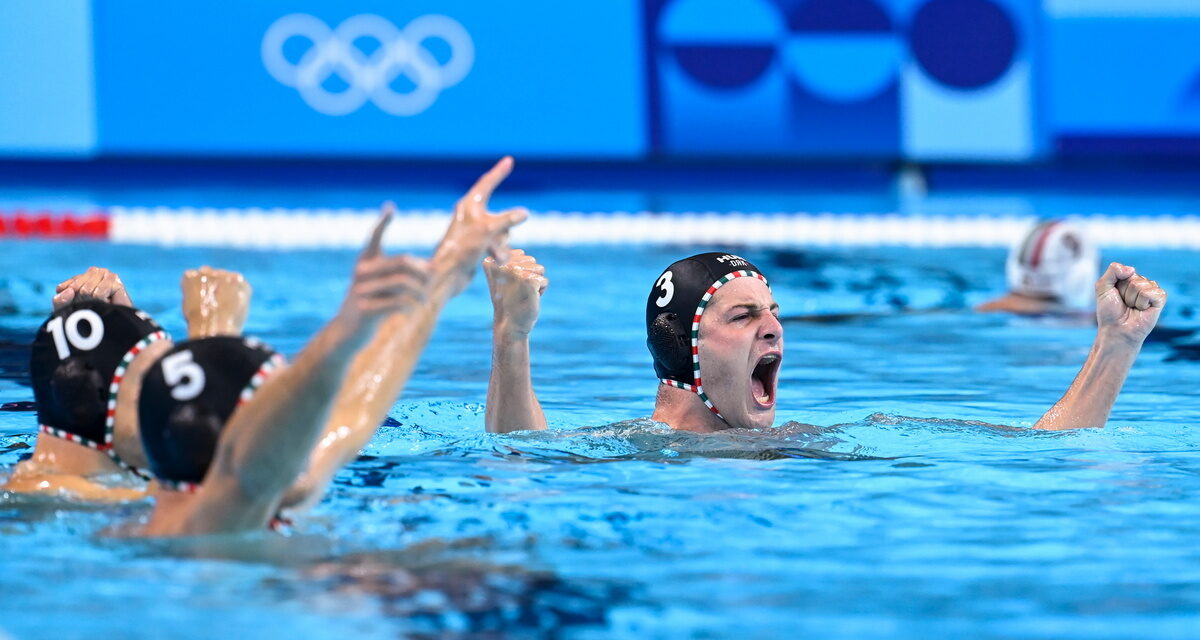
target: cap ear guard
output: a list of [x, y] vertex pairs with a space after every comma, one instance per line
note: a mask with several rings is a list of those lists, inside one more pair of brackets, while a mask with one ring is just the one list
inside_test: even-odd
[[207, 407], [196, 403], [189, 403], [174, 407], [166, 418], [163, 434], [171, 441], [170, 446], [165, 447], [155, 456], [152, 468], [159, 477], [159, 468], [170, 470], [170, 479], [182, 483], [197, 484], [202, 481], [216, 450], [226, 419]]
[[103, 424], [105, 419], [108, 389], [102, 376], [92, 367], [79, 358], [69, 358], [61, 363], [53, 372], [49, 381], [49, 393], [45, 403], [38, 401], [39, 420], [44, 424]]
[[672, 312], [659, 313], [648, 328], [647, 345], [652, 355], [655, 371], [658, 378], [679, 379], [690, 379], [692, 371], [690, 341], [687, 328], [677, 314]]

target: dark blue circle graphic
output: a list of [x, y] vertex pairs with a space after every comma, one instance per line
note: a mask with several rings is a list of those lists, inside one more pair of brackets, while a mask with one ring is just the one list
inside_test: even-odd
[[1005, 74], [1012, 63], [1018, 44], [1016, 29], [1009, 15], [991, 0], [931, 0], [918, 10], [912, 22], [910, 40], [914, 56], [925, 71], [936, 80], [948, 86], [961, 89], [977, 89], [993, 83]]
[[873, 0], [810, 0], [797, 6], [788, 14], [788, 24], [791, 31], [795, 33], [825, 32], [836, 33], [887, 32], [893, 29], [892, 21], [887, 12]]
[[775, 48], [771, 46], [755, 45], [712, 45], [710, 46], [677, 46], [670, 48], [680, 65], [687, 74], [700, 83], [713, 88], [726, 89], [738, 88], [751, 84], [764, 74], [775, 56]]

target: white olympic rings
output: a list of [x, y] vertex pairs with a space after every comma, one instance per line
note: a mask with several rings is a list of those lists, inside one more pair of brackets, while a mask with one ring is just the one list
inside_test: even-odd
[[[401, 30], [379, 15], [363, 14], [350, 17], [332, 30], [321, 19], [305, 14], [291, 14], [276, 20], [267, 30], [262, 40], [261, 55], [266, 70], [280, 83], [296, 89], [307, 104], [317, 111], [329, 115], [344, 115], [357, 111], [369, 100], [386, 113], [399, 116], [416, 115], [428, 109], [443, 90], [460, 82], [471, 69], [474, 61], [474, 45], [469, 34], [460, 23], [444, 15], [424, 15], [413, 20]], [[292, 38], [304, 38], [312, 44], [294, 65], [284, 56], [284, 44]], [[442, 40], [449, 46], [450, 58], [441, 64], [425, 46], [427, 40]], [[336, 74], [349, 86], [345, 91], [329, 91], [322, 85]], [[401, 93], [390, 86], [402, 74], [415, 88]], [[378, 45], [369, 55], [354, 43], [363, 39], [374, 40]]]

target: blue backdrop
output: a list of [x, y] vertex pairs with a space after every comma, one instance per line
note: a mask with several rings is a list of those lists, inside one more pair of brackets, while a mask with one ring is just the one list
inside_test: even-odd
[[7, 0], [0, 38], [0, 156], [248, 156], [477, 158], [513, 152], [527, 158], [853, 158], [926, 161], [1039, 161], [1061, 156], [1119, 153], [1200, 155], [1200, 2], [1187, 0], [535, 0], [480, 2], [469, 0], [264, 0], [236, 3], [64, 0]]

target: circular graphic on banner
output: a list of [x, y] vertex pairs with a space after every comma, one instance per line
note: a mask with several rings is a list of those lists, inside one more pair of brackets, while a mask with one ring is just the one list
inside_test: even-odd
[[1015, 56], [1018, 45], [1016, 27], [1006, 11], [990, 0], [931, 0], [917, 11], [912, 22], [910, 38], [913, 54], [926, 73], [944, 85], [960, 89], [977, 89], [990, 85], [1006, 74]]
[[[742, 0], [732, 3], [722, 0], [676, 0], [665, 9], [659, 21], [659, 36], [669, 52], [687, 75], [700, 84], [716, 89], [735, 89], [751, 84], [763, 75], [774, 60], [784, 29], [782, 18], [772, 4], [765, 0]], [[720, 21], [714, 21], [713, 16], [721, 16]]]
[[787, 67], [797, 82], [816, 95], [833, 102], [860, 102], [870, 99], [894, 85], [903, 50], [901, 41], [887, 12], [873, 0], [812, 0], [798, 6], [789, 16], [789, 26], [792, 34], [784, 48], [784, 57]]

